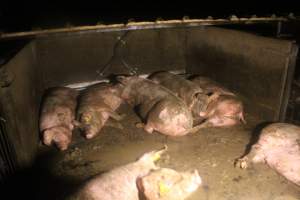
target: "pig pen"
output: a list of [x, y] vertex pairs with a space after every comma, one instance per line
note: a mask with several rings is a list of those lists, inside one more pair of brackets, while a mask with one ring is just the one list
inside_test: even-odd
[[[96, 174], [102, 173], [114, 167], [131, 162], [147, 151], [158, 149], [165, 144], [169, 147], [167, 154], [159, 161], [159, 165], [181, 171], [197, 169], [203, 180], [203, 185], [190, 199], [204, 200], [225, 199], [264, 199], [300, 199], [300, 190], [265, 165], [257, 165], [246, 170], [234, 168], [234, 160], [241, 156], [264, 124], [273, 121], [284, 121], [297, 52], [297, 47], [293, 41], [282, 40], [260, 36], [240, 31], [214, 27], [196, 27], [169, 28], [163, 29], [146, 29], [126, 31], [89, 31], [54, 35], [46, 37], [38, 37], [27, 44], [0, 68], [2, 80], [0, 89], [1, 139], [0, 147], [2, 161], [1, 176], [7, 174], [11, 176], [3, 189], [11, 196], [20, 195], [33, 199], [61, 199], [73, 192], [80, 183]], [[117, 112], [127, 114], [121, 122], [123, 129], [105, 127], [97, 137], [86, 141], [78, 132], [74, 132], [72, 143], [68, 150], [61, 152], [52, 147], [46, 147], [41, 144], [38, 129], [39, 111], [44, 90], [49, 87], [65, 85], [79, 89], [95, 82], [104, 81], [113, 74], [126, 74], [133, 72], [143, 76], [159, 70], [173, 71], [184, 76], [198, 74], [210, 77], [238, 94], [244, 102], [245, 106], [247, 124], [229, 128], [205, 128], [193, 134], [175, 138], [165, 136], [158, 133], [149, 134], [135, 127], [135, 123], [141, 121], [131, 108], [124, 103]]]

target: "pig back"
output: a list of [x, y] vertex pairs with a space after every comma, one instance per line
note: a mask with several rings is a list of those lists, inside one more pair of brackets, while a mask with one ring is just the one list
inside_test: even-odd
[[75, 90], [70, 88], [62, 87], [55, 87], [47, 90], [43, 99], [41, 114], [40, 119], [40, 130], [42, 131], [49, 128], [56, 126], [67, 126], [72, 123], [72, 121], [75, 117], [75, 108], [76, 110], [78, 92]]
[[90, 109], [94, 111], [110, 110], [114, 110], [118, 108], [122, 102], [120, 89], [117, 85], [113, 85], [109, 83], [100, 83], [93, 85], [88, 88], [81, 93], [79, 100], [79, 104], [78, 113], [81, 113]]
[[138, 77], [134, 76], [131, 77], [127, 77], [125, 82], [122, 94], [122, 98], [132, 105], [135, 106], [151, 101], [159, 101], [162, 99], [167, 98], [171, 98], [176, 99], [177, 102], [179, 98], [168, 89], [157, 84], [151, 80]]
[[283, 146], [294, 145], [300, 145], [299, 140], [300, 142], [300, 127], [296, 125], [285, 123], [273, 123], [264, 128], [261, 133], [260, 137], [260, 141], [272, 141], [272, 144], [285, 145]]
[[189, 108], [191, 107], [195, 100], [197, 94], [199, 94], [203, 93], [203, 90], [196, 84], [189, 80], [183, 78], [177, 75], [173, 74], [169, 72], [163, 72], [165, 71], [161, 72], [157, 72], [149, 76], [149, 79], [169, 89], [170, 90], [185, 102]]
[[80, 190], [76, 195], [78, 198], [76, 199], [111, 200], [122, 199], [135, 200], [139, 200], [138, 189], [136, 185], [136, 181], [138, 177], [146, 175], [150, 170], [155, 168], [154, 163], [148, 163], [140, 160], [133, 163], [130, 163], [126, 165], [118, 167], [106, 173], [96, 176], [87, 182]]
[[202, 89], [205, 94], [209, 94], [217, 92], [221, 94], [231, 95], [235, 95], [234, 94], [220, 84], [213, 80], [209, 78], [201, 76], [196, 76], [191, 78], [190, 77], [191, 82], [192, 82], [197, 85]]

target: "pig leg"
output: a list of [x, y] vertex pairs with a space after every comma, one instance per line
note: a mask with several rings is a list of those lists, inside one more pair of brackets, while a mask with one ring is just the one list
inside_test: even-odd
[[106, 112], [110, 115], [108, 116], [115, 120], [120, 121], [125, 118], [123, 117], [126, 117], [126, 114], [119, 114], [115, 112], [107, 111]]
[[205, 122], [199, 125], [195, 126], [191, 129], [186, 132], [190, 133], [195, 133], [204, 128], [206, 128], [211, 127], [211, 123], [207, 121], [205, 121]]
[[208, 97], [208, 101], [207, 102], [208, 104], [213, 101], [217, 99], [221, 94], [218, 92], [216, 92], [214, 93]]
[[154, 129], [149, 123], [147, 124], [140, 122], [139, 122], [134, 125], [138, 128], [142, 128], [147, 132], [151, 134], [152, 132], [153, 134]]
[[139, 122], [135, 124], [136, 128], [144, 128], [145, 126], [145, 124], [141, 122]]
[[209, 105], [211, 106], [208, 105], [212, 103], [214, 104], [214, 101], [216, 101], [220, 95], [220, 93], [216, 92], [214, 93], [208, 97], [207, 103], [207, 107], [206, 111], [202, 112], [200, 112], [200, 116], [206, 118], [208, 116], [212, 115], [215, 110], [215, 106], [217, 105]]
[[81, 123], [77, 120], [73, 120], [72, 123], [75, 128], [80, 128], [81, 127]]
[[154, 128], [148, 123], [147, 123], [144, 128], [145, 131], [151, 134], [152, 132], [153, 134]]
[[119, 129], [122, 129], [120, 130], [124, 129], [124, 128], [121, 123], [117, 122], [114, 122], [109, 120], [109, 121], [106, 122], [105, 126], [111, 127]]
[[239, 113], [239, 117], [240, 121], [244, 124], [247, 124], [246, 120], [245, 120], [243, 112], [241, 112]]
[[265, 158], [264, 154], [262, 150], [258, 144], [256, 144], [252, 146], [250, 152], [247, 154], [238, 159], [235, 160], [234, 165], [236, 167], [241, 167], [239, 168], [244, 169], [248, 168], [249, 163], [253, 162], [254, 163], [265, 162]]
[[[144, 103], [138, 107], [138, 113], [143, 120], [145, 120], [147, 115], [157, 102], [157, 100], [155, 99], [153, 100], [151, 100]], [[144, 128], [146, 132], [146, 130], [148, 130], [147, 132], [151, 133], [154, 131], [152, 130], [151, 129], [149, 125], [148, 125], [146, 129], [145, 126], [146, 128], [146, 124], [141, 122], [139, 122], [134, 125], [138, 128]]]

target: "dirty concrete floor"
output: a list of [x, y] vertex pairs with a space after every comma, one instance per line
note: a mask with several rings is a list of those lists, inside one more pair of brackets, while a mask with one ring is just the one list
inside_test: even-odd
[[140, 121], [129, 107], [123, 106], [120, 111], [127, 114], [126, 118], [121, 122], [124, 128], [123, 130], [111, 127], [105, 127], [97, 137], [91, 140], [86, 140], [77, 133], [74, 134], [72, 146], [66, 151], [61, 152], [49, 147], [41, 147], [39, 168], [47, 173], [40, 176], [40, 186], [39, 193], [40, 197], [54, 199], [61, 197], [70, 193], [82, 182], [92, 176], [106, 171], [114, 167], [129, 163], [135, 160], [144, 153], [153, 150], [160, 149], [165, 143], [168, 147], [168, 151], [158, 163], [159, 166], [172, 168], [176, 170], [181, 171], [197, 169], [203, 181], [203, 186], [195, 193], [191, 196], [190, 200], [263, 200], [285, 200], [300, 199], [300, 190], [265, 165], [259, 164], [244, 170], [233, 167], [234, 160], [242, 155], [245, 151], [246, 147], [249, 142], [253, 131], [258, 124], [258, 120], [250, 116], [246, 116], [248, 121], [247, 125], [228, 128], [208, 128], [200, 130], [198, 133], [177, 138], [167, 137], [158, 133], [148, 134], [142, 130], [135, 127], [135, 123]]

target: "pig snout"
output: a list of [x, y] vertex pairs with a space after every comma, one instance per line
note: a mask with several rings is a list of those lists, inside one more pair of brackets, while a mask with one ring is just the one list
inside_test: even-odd
[[72, 132], [71, 130], [65, 127], [52, 127], [54, 128], [46, 129], [43, 133], [43, 143], [48, 146], [52, 145], [53, 142], [60, 150], [66, 150], [71, 142], [71, 138]]
[[95, 126], [89, 125], [85, 125], [84, 129], [83, 127], [82, 129], [84, 133], [84, 136], [87, 138], [85, 139], [90, 139], [96, 136], [98, 132], [97, 128]]
[[98, 134], [105, 124], [105, 123], [109, 117], [109, 115], [104, 111], [98, 112], [94, 111], [96, 112], [85, 112], [81, 114], [80, 119], [80, 128], [83, 134], [86, 139], [90, 139], [94, 137]]

